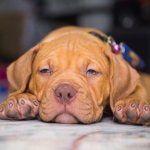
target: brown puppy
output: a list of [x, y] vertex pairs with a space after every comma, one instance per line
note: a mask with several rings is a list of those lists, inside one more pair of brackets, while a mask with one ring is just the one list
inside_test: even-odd
[[0, 119], [11, 119], [18, 120], [35, 118], [38, 115], [40, 119], [46, 122], [73, 123], [91, 123], [99, 121], [102, 117], [105, 106], [109, 104], [116, 120], [123, 123], [137, 124], [150, 125], [150, 100], [145, 89], [141, 83], [145, 83], [146, 89], [150, 88], [150, 79], [146, 75], [141, 79], [138, 73], [123, 59], [121, 55], [117, 55], [113, 53], [109, 44], [88, 33], [92, 31], [104, 36], [104, 34], [94, 29], [89, 28], [69, 27], [64, 27], [51, 33], [38, 44], [27, 52], [8, 67], [7, 74], [10, 85], [10, 92], [6, 101], [3, 102], [0, 106]]

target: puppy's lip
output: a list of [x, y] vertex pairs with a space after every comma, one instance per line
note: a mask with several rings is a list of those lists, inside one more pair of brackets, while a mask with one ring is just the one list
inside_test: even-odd
[[76, 117], [69, 113], [65, 112], [62, 113], [57, 115], [54, 120], [56, 123], [60, 123], [69, 124], [74, 124], [79, 123], [78, 119]]

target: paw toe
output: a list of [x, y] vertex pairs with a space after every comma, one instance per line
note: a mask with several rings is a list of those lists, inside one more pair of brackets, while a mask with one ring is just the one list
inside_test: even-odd
[[2, 103], [0, 106], [0, 119], [7, 119], [7, 117], [5, 111], [5, 107]]
[[114, 115], [116, 119], [120, 122], [125, 122], [124, 111], [123, 105], [117, 105], [115, 108]]
[[18, 108], [22, 115], [22, 119], [31, 119], [36, 117], [38, 113], [39, 107], [39, 103], [35, 96], [30, 95], [30, 96], [22, 98], [23, 97], [19, 97], [19, 104]]
[[38, 102], [34, 101], [33, 102], [28, 99], [24, 99], [22, 98], [18, 100], [18, 109], [21, 115], [21, 119], [29, 119], [35, 117], [35, 113], [32, 112], [36, 112], [33, 110], [35, 109], [33, 105], [33, 104], [36, 105], [34, 104], [35, 102], [37, 106], [38, 104]]
[[6, 105], [7, 109], [6, 107], [6, 116], [11, 119], [16, 119], [16, 120], [20, 118], [20, 115], [17, 109], [16, 105], [16, 101], [14, 100], [10, 100]]
[[138, 105], [135, 103], [131, 103], [128, 107], [127, 105], [126, 115], [129, 122], [133, 123], [137, 121], [138, 117]]
[[32, 109], [29, 105], [22, 104], [25, 106], [18, 106], [18, 109], [21, 115], [21, 118], [20, 119], [30, 118], [30, 114]]
[[141, 115], [139, 121], [141, 124], [150, 124], [150, 106], [145, 104], [142, 108], [141, 106]]

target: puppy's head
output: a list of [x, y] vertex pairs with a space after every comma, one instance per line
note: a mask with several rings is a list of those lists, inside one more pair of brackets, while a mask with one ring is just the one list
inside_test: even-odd
[[[29, 92], [37, 96], [37, 97], [40, 102], [40, 106], [39, 115], [42, 120], [48, 122], [71, 123], [91, 123], [100, 120], [103, 113], [103, 110], [109, 99], [114, 99], [121, 98], [129, 93], [133, 91], [135, 83], [138, 77], [132, 68], [128, 66], [120, 56], [119, 58], [112, 54], [110, 46], [87, 32], [80, 29], [64, 31], [64, 34], [59, 31], [47, 38], [38, 45], [30, 50], [16, 61], [17, 62], [12, 63], [8, 69], [8, 79], [10, 83], [10, 93], [12, 95], [25, 92]], [[122, 76], [122, 66], [125, 71]], [[128, 90], [125, 93], [123, 91], [127, 87]], [[131, 78], [134, 79], [131, 83]], [[122, 91], [124, 94], [121, 94]]]

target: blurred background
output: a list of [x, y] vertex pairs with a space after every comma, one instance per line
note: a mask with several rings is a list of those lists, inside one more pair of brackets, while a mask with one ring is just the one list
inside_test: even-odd
[[8, 88], [8, 84], [6, 78], [6, 68], [8, 64], [16, 59], [27, 50], [33, 46], [43, 38], [47, 33], [56, 28], [67, 25], [72, 25], [87, 26], [96, 28], [101, 30], [107, 34], [113, 36], [117, 42], [125, 41], [131, 47], [145, 60], [146, 64], [145, 68], [142, 70], [145, 72], [150, 73], [150, 0], [0, 0], [0, 100], [4, 99], [6, 96]]

